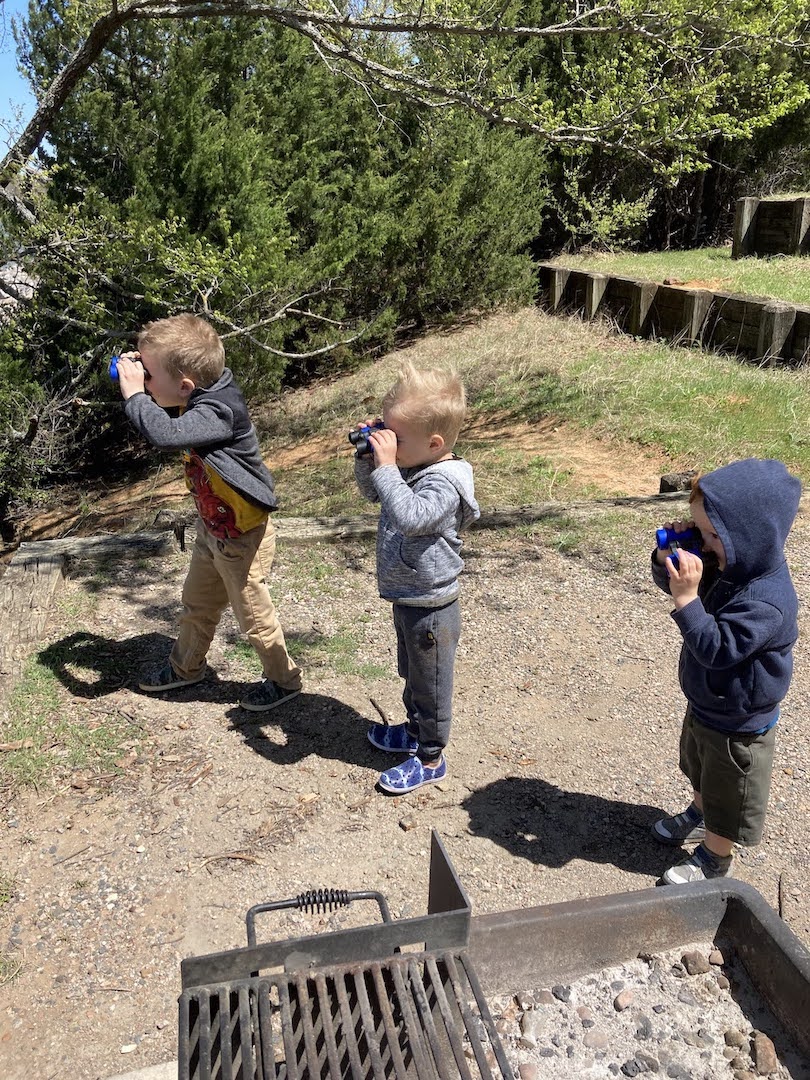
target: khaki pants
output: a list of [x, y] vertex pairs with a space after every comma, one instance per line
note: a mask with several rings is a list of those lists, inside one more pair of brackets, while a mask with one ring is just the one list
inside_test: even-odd
[[269, 520], [235, 539], [217, 540], [198, 517], [196, 540], [182, 594], [183, 611], [180, 621], [177, 639], [170, 655], [170, 663], [181, 678], [194, 678], [202, 671], [207, 653], [223, 610], [230, 604], [240, 628], [261, 660], [264, 676], [285, 689], [301, 689], [301, 671], [288, 655], [285, 640], [266, 582], [275, 554], [275, 531]]

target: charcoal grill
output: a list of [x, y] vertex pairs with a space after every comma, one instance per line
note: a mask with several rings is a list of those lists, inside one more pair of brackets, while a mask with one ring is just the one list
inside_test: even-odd
[[[246, 916], [248, 947], [184, 960], [181, 965], [182, 992], [179, 1001], [179, 1080], [313, 1080], [317, 1078], [415, 1078], [429, 1080], [513, 1077], [468, 952], [471, 906], [436, 832], [432, 833], [428, 915], [392, 921], [384, 896], [375, 892], [317, 891], [252, 907]], [[378, 903], [380, 923], [296, 939], [257, 945], [255, 919], [260, 913], [294, 907], [314, 913], [369, 899]]]

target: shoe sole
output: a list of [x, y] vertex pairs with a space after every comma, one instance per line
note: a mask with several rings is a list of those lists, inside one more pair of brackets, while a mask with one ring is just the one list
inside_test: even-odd
[[299, 695], [302, 690], [295, 690], [287, 693], [281, 698], [272, 703], [259, 705], [249, 703], [239, 700], [239, 706], [247, 711], [256, 712], [268, 712], [286, 703]]
[[413, 757], [418, 751], [418, 747], [413, 749], [399, 748], [395, 748], [384, 746], [374, 740], [370, 732], [367, 732], [367, 737], [372, 746], [381, 751], [389, 753], [401, 755], [406, 753]]
[[650, 830], [653, 837], [660, 843], [666, 846], [673, 847], [681, 846], [685, 844], [697, 843], [702, 842], [705, 838], [705, 829], [695, 830], [687, 836], [683, 838], [672, 837], [668, 838], [658, 832], [653, 824]]
[[157, 693], [192, 686], [201, 682], [205, 677], [205, 672], [197, 678], [186, 680], [180, 680], [170, 683], [158, 686], [149, 684], [139, 683], [138, 687], [141, 691], [149, 693]]

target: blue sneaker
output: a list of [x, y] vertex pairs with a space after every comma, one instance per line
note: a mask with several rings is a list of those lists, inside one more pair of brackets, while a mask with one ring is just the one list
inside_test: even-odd
[[383, 790], [393, 794], [403, 794], [411, 792], [423, 786], [439, 782], [446, 777], [447, 771], [445, 759], [443, 755], [438, 765], [434, 768], [426, 768], [418, 757], [411, 757], [399, 765], [381, 774], [378, 783]]
[[367, 736], [371, 744], [376, 748], [387, 752], [415, 754], [418, 749], [418, 740], [410, 735], [406, 724], [388, 725], [374, 722], [369, 728]]

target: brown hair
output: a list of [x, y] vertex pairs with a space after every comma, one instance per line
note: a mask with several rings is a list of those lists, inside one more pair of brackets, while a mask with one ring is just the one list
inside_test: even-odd
[[466, 396], [463, 384], [455, 371], [447, 369], [417, 369], [409, 360], [401, 365], [396, 382], [383, 398], [383, 408], [393, 411], [403, 420], [416, 426], [427, 434], [438, 434], [443, 436], [447, 450], [452, 449], [457, 439], [466, 414]]
[[198, 386], [205, 388], [216, 382], [222, 374], [225, 364], [224, 346], [219, 336], [210, 324], [200, 317], [187, 313], [170, 317], [146, 324], [138, 336], [137, 345], [139, 350], [147, 348], [158, 353], [168, 372], [178, 377], [188, 377]]
[[689, 505], [691, 505], [698, 500], [703, 498], [703, 493], [700, 484], [700, 476], [698, 475], [691, 480], [691, 489], [689, 499]]

